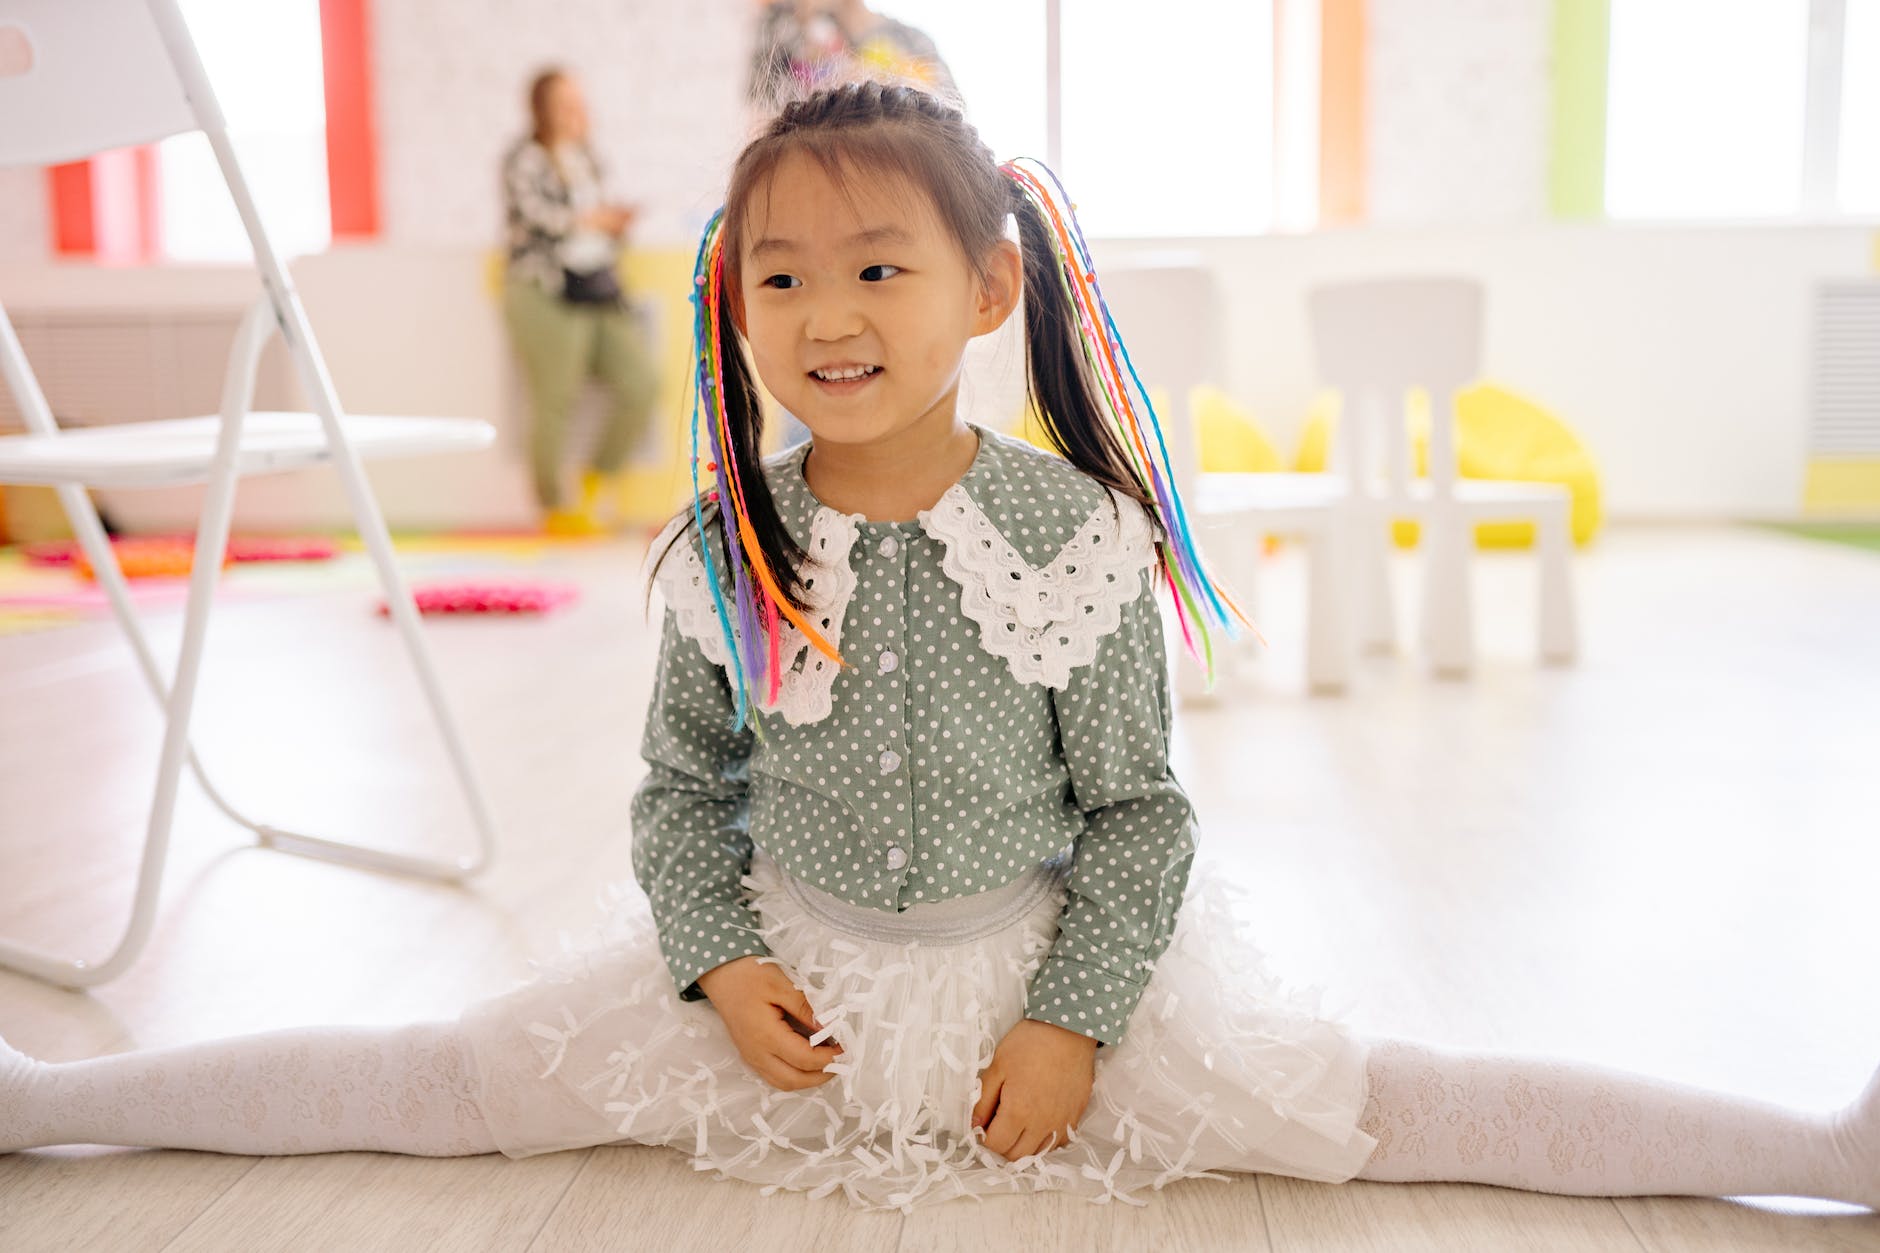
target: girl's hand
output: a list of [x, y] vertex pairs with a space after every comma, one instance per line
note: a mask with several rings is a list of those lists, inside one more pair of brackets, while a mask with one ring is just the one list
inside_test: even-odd
[[741, 1057], [759, 1076], [781, 1090], [799, 1090], [817, 1086], [835, 1076], [823, 1069], [843, 1051], [833, 1040], [814, 1047], [806, 1037], [822, 1029], [804, 995], [778, 965], [752, 954], [726, 963], [699, 977], [698, 983], [723, 1020]]
[[1097, 1040], [1041, 1020], [1023, 1019], [1002, 1038], [987, 1069], [981, 1075], [981, 1095], [973, 1110], [973, 1127], [985, 1129], [986, 1147], [1012, 1161], [1067, 1142], [1068, 1134], [1081, 1120], [1094, 1084], [1094, 1062]]

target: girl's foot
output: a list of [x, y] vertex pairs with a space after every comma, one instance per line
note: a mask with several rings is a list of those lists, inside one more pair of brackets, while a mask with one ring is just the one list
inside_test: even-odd
[[36, 1142], [28, 1134], [28, 1097], [37, 1080], [42, 1063], [21, 1053], [0, 1039], [0, 1153], [13, 1151]]
[[1880, 1212], [1880, 1068], [1876, 1068], [1861, 1094], [1851, 1103], [1830, 1117], [1830, 1138], [1840, 1162], [1847, 1172], [1851, 1188], [1849, 1199]]

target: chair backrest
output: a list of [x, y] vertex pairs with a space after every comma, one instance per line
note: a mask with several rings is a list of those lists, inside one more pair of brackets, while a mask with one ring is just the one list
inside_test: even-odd
[[0, 167], [48, 165], [77, 160], [104, 150], [147, 143], [186, 131], [223, 125], [192, 42], [173, 0], [0, 0], [0, 120]]
[[1222, 383], [1219, 290], [1214, 274], [1195, 253], [1175, 251], [1098, 265], [1098, 281], [1117, 328], [1145, 389], [1166, 394], [1166, 408], [1157, 408], [1179, 490], [1191, 497], [1198, 466], [1196, 439], [1189, 394], [1196, 385]]
[[1313, 349], [1321, 384], [1339, 389], [1342, 399], [1340, 427], [1336, 441], [1337, 461], [1359, 493], [1369, 492], [1371, 439], [1382, 435], [1386, 481], [1392, 494], [1405, 490], [1410, 474], [1404, 427], [1404, 401], [1410, 388], [1425, 388], [1431, 401], [1429, 472], [1433, 485], [1447, 494], [1456, 478], [1453, 397], [1479, 373], [1484, 295], [1480, 283], [1464, 278], [1404, 278], [1323, 285], [1312, 290], [1307, 299]]

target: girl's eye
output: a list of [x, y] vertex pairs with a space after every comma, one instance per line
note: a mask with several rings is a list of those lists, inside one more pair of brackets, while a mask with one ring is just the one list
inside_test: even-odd
[[861, 271], [861, 278], [866, 282], [879, 282], [900, 271], [900, 267], [884, 264], [878, 264], [867, 267]]
[[764, 279], [764, 285], [770, 287], [778, 289], [787, 289], [794, 286], [800, 286], [800, 280], [793, 276], [785, 274], [776, 274]]

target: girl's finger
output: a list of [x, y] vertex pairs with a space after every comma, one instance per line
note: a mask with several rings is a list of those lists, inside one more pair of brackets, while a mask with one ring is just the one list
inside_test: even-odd
[[841, 1055], [841, 1049], [832, 1043], [813, 1046], [786, 1023], [780, 1020], [772, 1024], [765, 1043], [772, 1053], [796, 1069], [813, 1073], [821, 1073], [827, 1065]]
[[996, 1070], [989, 1069], [981, 1075], [981, 1093], [973, 1108], [972, 1115], [972, 1126], [982, 1128], [987, 1127], [993, 1117], [1002, 1083]]
[[787, 984], [787, 991], [783, 991], [776, 1003], [798, 1021], [809, 1027], [812, 1033], [822, 1030], [822, 1026], [803, 992], [793, 984]]
[[761, 1076], [774, 1087], [786, 1091], [796, 1091], [816, 1086], [834, 1077], [826, 1072], [813, 1072], [800, 1069], [782, 1057], [772, 1054], [765, 1059], [765, 1064], [758, 1068]]
[[985, 1144], [988, 1149], [1009, 1159], [1017, 1156], [1012, 1151], [1024, 1129], [1016, 1115], [1000, 1110], [986, 1127]]

